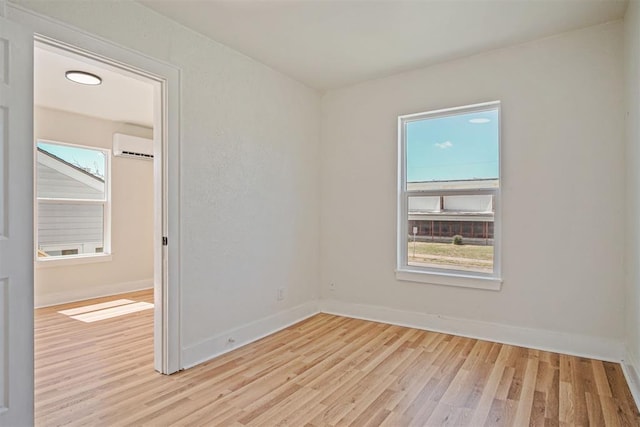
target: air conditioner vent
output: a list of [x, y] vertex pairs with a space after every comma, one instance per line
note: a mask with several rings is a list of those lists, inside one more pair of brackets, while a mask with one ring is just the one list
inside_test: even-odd
[[128, 156], [137, 157], [148, 158], [153, 159], [153, 154], [138, 153], [136, 152], [128, 151], [124, 150], [119, 154], [122, 156]]
[[153, 140], [134, 136], [117, 133], [113, 134], [113, 150], [114, 156], [153, 160]]

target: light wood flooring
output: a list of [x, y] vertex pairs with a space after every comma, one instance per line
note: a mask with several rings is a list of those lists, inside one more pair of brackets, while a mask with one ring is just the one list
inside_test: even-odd
[[[152, 368], [152, 309], [91, 323], [80, 322], [56, 312], [88, 304], [77, 303], [35, 310], [36, 332], [36, 424], [40, 426], [75, 425], [106, 426], [136, 425], [277, 426], [383, 425], [388, 426], [430, 425], [501, 426], [549, 425], [640, 426], [640, 416], [618, 364], [576, 357], [325, 314], [317, 315], [275, 334], [196, 367], [171, 376], [159, 375]], [[94, 303], [123, 298], [152, 302], [150, 291], [90, 301]]]

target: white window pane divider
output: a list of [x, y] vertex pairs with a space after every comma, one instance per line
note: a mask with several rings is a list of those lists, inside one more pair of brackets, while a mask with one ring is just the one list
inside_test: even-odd
[[38, 202], [48, 203], [65, 204], [105, 204], [108, 202], [103, 199], [79, 199], [57, 198], [37, 198]]

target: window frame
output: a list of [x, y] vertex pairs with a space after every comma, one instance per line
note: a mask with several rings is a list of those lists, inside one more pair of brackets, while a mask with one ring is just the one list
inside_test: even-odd
[[[501, 101], [496, 101], [482, 103], [404, 115], [398, 117], [398, 158], [397, 219], [396, 278], [400, 280], [443, 285], [493, 290], [500, 290], [502, 282], [501, 274], [502, 270], [502, 232], [501, 191], [502, 187], [501, 146]], [[411, 122], [442, 117], [479, 112], [497, 109], [498, 121], [498, 187], [489, 186], [465, 189], [423, 190], [408, 190], [407, 183], [407, 153], [406, 124]], [[457, 196], [491, 195], [494, 197], [493, 240], [494, 259], [492, 273], [486, 273], [446, 268], [428, 267], [409, 265], [408, 258], [409, 229], [408, 202], [410, 197], [423, 196]]]
[[[64, 142], [47, 139], [39, 138], [35, 140], [34, 153], [34, 258], [38, 267], [43, 267], [101, 262], [112, 260], [111, 241], [111, 210], [112, 206], [111, 187], [112, 183], [111, 168], [111, 150], [107, 148]], [[60, 198], [38, 197], [38, 167], [37, 151], [39, 143], [58, 145], [103, 152], [105, 161], [104, 194], [104, 199], [80, 199]], [[103, 207], [103, 237], [102, 241], [103, 252], [85, 253], [74, 255], [58, 255], [43, 257], [38, 256], [39, 244], [39, 235], [38, 231], [39, 217], [39, 203], [59, 203], [99, 205]], [[70, 244], [58, 245], [59, 246], [78, 246]]]

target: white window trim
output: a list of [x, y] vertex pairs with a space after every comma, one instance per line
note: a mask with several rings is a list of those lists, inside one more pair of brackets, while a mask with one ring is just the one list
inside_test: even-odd
[[45, 252], [53, 250], [71, 250], [76, 249], [79, 255], [82, 248], [82, 244], [63, 244], [61, 245], [44, 245], [39, 248], [41, 250]]
[[[34, 210], [34, 259], [38, 268], [91, 263], [96, 262], [106, 262], [112, 260], [111, 241], [111, 206], [112, 202], [111, 191], [111, 150], [107, 148], [77, 144], [45, 139], [37, 139], [34, 148], [34, 193], [35, 197]], [[38, 143], [44, 143], [75, 147], [103, 152], [105, 159], [105, 200], [97, 199], [73, 199], [37, 198], [38, 183], [37, 170], [37, 147]], [[38, 202], [77, 203], [98, 204], [104, 206], [103, 227], [103, 252], [73, 255], [42, 257], [38, 256], [39, 237], [38, 236]]]
[[85, 264], [94, 263], [108, 262], [112, 261], [112, 254], [95, 253], [97, 254], [82, 254], [71, 256], [54, 256], [43, 258], [39, 258], [36, 263], [37, 269], [44, 268]]
[[[501, 272], [502, 226], [501, 203], [502, 174], [501, 167], [501, 105], [499, 101], [484, 103], [400, 116], [398, 118], [398, 151], [397, 226], [397, 256], [396, 279], [403, 281], [491, 290], [500, 290], [502, 283]], [[498, 188], [489, 188], [462, 190], [408, 191], [406, 179], [407, 162], [406, 155], [406, 134], [405, 129], [406, 123], [427, 118], [432, 118], [497, 109], [498, 113], [499, 126], [498, 131], [498, 152], [499, 184]], [[429, 267], [423, 267], [408, 265], [408, 196], [438, 196], [447, 194], [452, 195], [467, 195], [490, 194], [494, 196], [495, 209], [494, 214], [494, 264], [493, 273], [486, 273]]]

